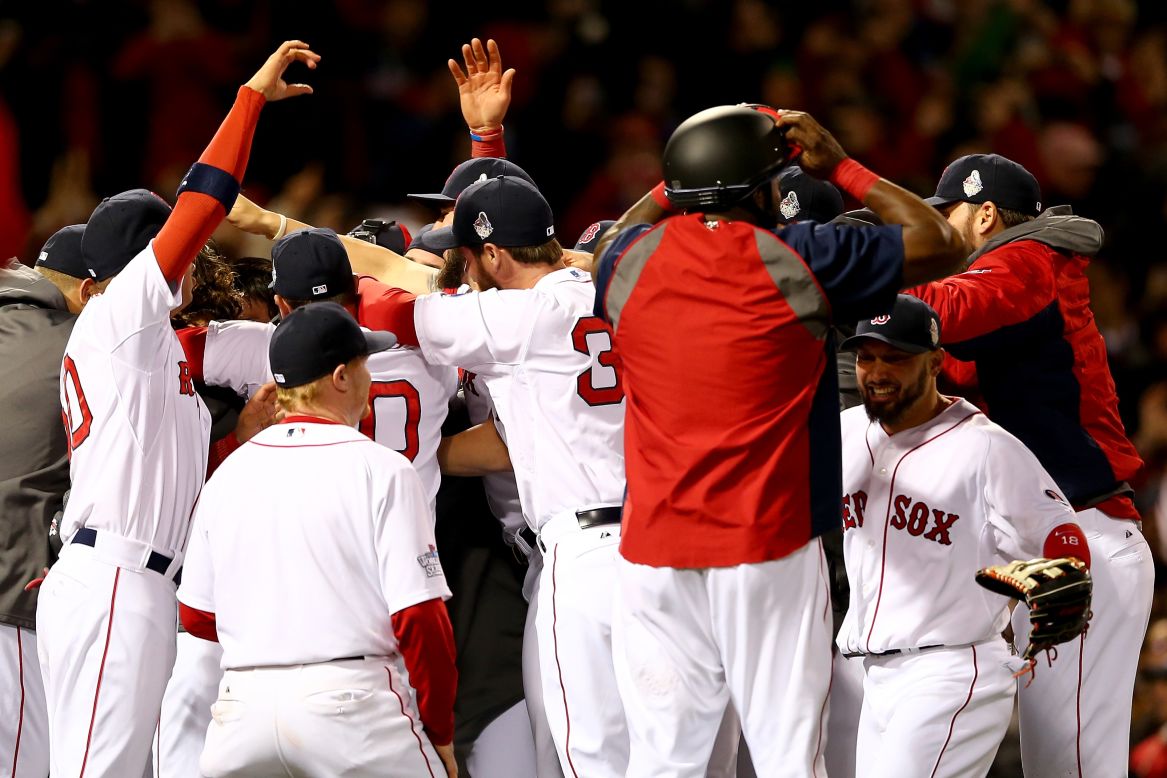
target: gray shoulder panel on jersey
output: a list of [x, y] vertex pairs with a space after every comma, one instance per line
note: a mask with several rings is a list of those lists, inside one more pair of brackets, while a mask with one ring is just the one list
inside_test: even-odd
[[619, 259], [608, 286], [605, 301], [605, 309], [613, 330], [618, 329], [620, 315], [636, 284], [644, 267], [661, 242], [665, 228], [658, 225], [634, 242]]
[[816, 340], [825, 338], [830, 324], [830, 315], [828, 303], [813, 275], [803, 259], [773, 234], [758, 228], [755, 232], [756, 244], [766, 270], [799, 320]]

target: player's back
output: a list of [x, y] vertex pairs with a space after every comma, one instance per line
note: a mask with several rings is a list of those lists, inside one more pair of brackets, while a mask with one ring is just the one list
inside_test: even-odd
[[64, 419], [70, 436], [72, 489], [59, 531], [66, 540], [82, 526], [110, 532], [148, 544], [158, 550], [173, 552], [183, 548], [190, 513], [205, 476], [210, 416], [195, 391], [186, 357], [169, 321], [170, 310], [181, 302], [181, 290], [170, 289], [150, 246], [133, 259], [102, 294], [90, 300], [78, 318], [66, 349], [61, 376], [61, 396]]
[[[397, 649], [387, 620], [415, 591], [400, 591], [394, 581], [401, 548], [413, 549], [427, 510], [418, 477], [403, 457], [376, 444], [350, 427], [304, 417], [290, 418], [261, 432], [227, 459], [209, 480], [201, 498], [194, 532], [201, 533], [213, 571], [215, 613], [226, 668], [320, 662], [351, 656], [391, 656]], [[424, 566], [430, 561], [410, 556], [407, 562]]]

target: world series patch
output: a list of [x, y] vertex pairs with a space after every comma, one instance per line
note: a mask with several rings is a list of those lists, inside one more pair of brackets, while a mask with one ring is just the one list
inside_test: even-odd
[[438, 553], [434, 545], [428, 545], [429, 551], [416, 557], [419, 566], [425, 571], [427, 578], [431, 578], [443, 575], [443, 570], [439, 558]]

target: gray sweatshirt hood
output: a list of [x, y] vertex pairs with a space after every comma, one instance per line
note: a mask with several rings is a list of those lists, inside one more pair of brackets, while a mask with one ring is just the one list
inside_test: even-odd
[[16, 259], [0, 260], [0, 305], [25, 304], [41, 308], [68, 310], [65, 298], [53, 283], [35, 271], [21, 264]]
[[1030, 221], [1011, 227], [993, 238], [969, 257], [970, 263], [986, 253], [1008, 243], [1021, 240], [1030, 240], [1044, 244], [1054, 249], [1088, 257], [1095, 257], [1102, 247], [1104, 235], [1102, 227], [1095, 221], [1072, 214], [1071, 206], [1055, 206], [1047, 209], [1039, 216]]

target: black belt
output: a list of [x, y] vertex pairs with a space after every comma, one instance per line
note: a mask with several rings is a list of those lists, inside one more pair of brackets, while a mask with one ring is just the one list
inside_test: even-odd
[[622, 516], [622, 506], [610, 506], [578, 511], [576, 513], [577, 520], [581, 529], [587, 529], [593, 527], [620, 523]]
[[934, 649], [946, 647], [940, 644], [935, 644], [912, 649], [892, 649], [887, 651], [877, 652], [854, 652], [842, 654], [846, 658], [856, 658], [872, 656], [884, 657], [905, 654], [912, 654]]
[[[173, 561], [173, 558], [152, 550], [144, 567], [149, 570], [165, 576]], [[99, 531], [93, 528], [83, 527], [76, 531], [70, 542], [91, 547], [95, 547]], [[181, 583], [181, 568], [174, 574], [173, 579], [176, 585]]]

